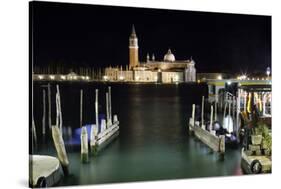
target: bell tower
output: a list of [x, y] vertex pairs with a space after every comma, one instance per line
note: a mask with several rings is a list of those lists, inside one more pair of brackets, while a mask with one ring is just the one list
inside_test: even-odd
[[138, 41], [135, 30], [134, 25], [132, 27], [132, 31], [130, 36], [129, 39], [129, 69], [131, 69], [139, 64], [138, 51]]

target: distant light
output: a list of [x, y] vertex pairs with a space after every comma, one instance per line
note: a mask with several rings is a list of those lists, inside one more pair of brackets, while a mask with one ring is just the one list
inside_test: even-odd
[[154, 80], [157, 81], [158, 77], [156, 76], [155, 75]]
[[65, 76], [61, 75], [61, 79], [65, 80], [67, 78]]
[[158, 72], [161, 72], [161, 69], [158, 69]]
[[271, 67], [267, 67], [266, 71], [266, 75], [269, 76], [271, 71], [270, 68]]
[[89, 76], [86, 76], [86, 80], [89, 80]]
[[175, 75], [175, 81], [177, 82], [179, 80], [179, 76], [177, 75]]
[[198, 83], [202, 82], [199, 80], [201, 79], [197, 80]]
[[239, 77], [243, 80], [246, 80], [247, 79], [247, 75], [241, 75], [241, 77]]
[[55, 79], [55, 76], [51, 75], [50, 74], [50, 79], [53, 80]]
[[220, 75], [218, 75], [217, 78], [218, 80], [222, 80], [222, 76]]
[[42, 75], [40, 75], [38, 76], [40, 80], [44, 78]]
[[139, 80], [141, 78], [138, 76], [136, 76], [136, 80]]
[[77, 76], [73, 76], [73, 79], [76, 80], [77, 78]]
[[119, 78], [120, 80], [124, 80], [124, 76], [120, 76]]
[[103, 78], [104, 80], [108, 80], [108, 76], [106, 75], [104, 75]]
[[231, 85], [231, 81], [227, 81], [227, 84], [230, 85]]

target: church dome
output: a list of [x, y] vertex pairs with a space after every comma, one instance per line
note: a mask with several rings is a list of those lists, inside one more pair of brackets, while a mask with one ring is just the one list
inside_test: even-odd
[[170, 49], [169, 49], [167, 53], [166, 53], [164, 57], [164, 61], [169, 62], [174, 62], [175, 61], [175, 57], [172, 53]]

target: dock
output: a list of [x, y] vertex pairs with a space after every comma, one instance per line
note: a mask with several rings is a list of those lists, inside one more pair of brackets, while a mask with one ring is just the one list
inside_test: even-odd
[[199, 123], [193, 125], [192, 122], [192, 117], [190, 120], [189, 126], [189, 130], [190, 134], [193, 134], [202, 142], [215, 152], [217, 152], [221, 155], [224, 155], [225, 151], [225, 137], [224, 135], [216, 136], [214, 132], [212, 132], [212, 133], [206, 130], [199, 126]]

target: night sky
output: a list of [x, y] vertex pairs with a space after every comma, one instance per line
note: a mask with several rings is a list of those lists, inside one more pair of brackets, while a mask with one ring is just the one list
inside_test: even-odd
[[154, 53], [157, 60], [162, 60], [169, 47], [174, 54], [177, 60], [184, 60], [188, 59], [192, 56], [196, 63], [197, 72], [227, 72], [234, 73], [265, 72], [266, 67], [271, 65], [271, 16], [266, 16], [226, 14], [184, 11], [155, 9], [133, 8], [106, 6], [73, 4], [38, 2], [32, 2], [30, 8], [33, 37], [34, 66], [58, 65], [62, 65], [68, 68], [75, 67], [105, 67], [111, 65], [128, 65], [128, 41], [132, 26], [134, 23], [139, 42], [139, 54], [141, 63], [145, 61], [147, 53]]

